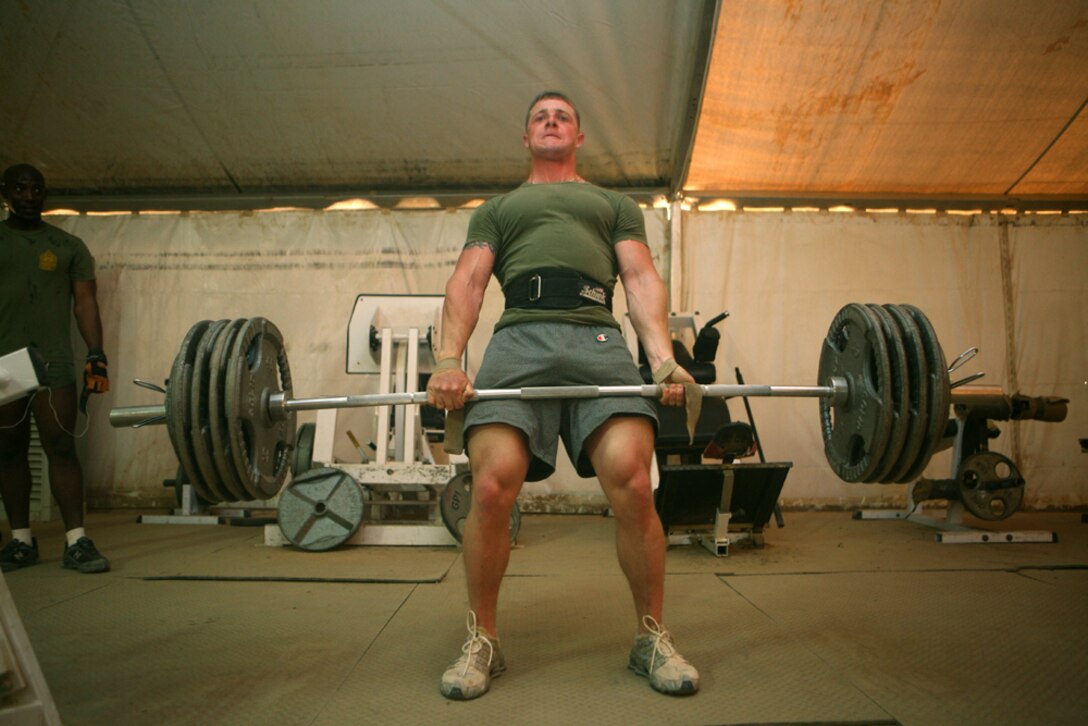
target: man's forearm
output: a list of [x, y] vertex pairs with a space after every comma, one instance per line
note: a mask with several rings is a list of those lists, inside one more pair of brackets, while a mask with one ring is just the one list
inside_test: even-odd
[[103, 349], [103, 333], [99, 308], [96, 301], [77, 301], [73, 306], [73, 313], [76, 320], [77, 328], [88, 349]]
[[668, 329], [668, 310], [666, 289], [660, 278], [655, 274], [641, 274], [624, 284], [631, 321], [646, 354], [651, 369], [655, 369], [664, 361], [672, 357], [672, 344]]
[[447, 286], [443, 308], [441, 337], [437, 359], [455, 358], [461, 360], [469, 339], [478, 321], [484, 295], [475, 291], [468, 285], [452, 280]]

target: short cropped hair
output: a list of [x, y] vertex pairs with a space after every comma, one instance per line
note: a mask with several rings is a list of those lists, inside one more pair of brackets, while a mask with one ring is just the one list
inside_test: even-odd
[[0, 188], [6, 189], [11, 182], [19, 175], [26, 172], [30, 172], [40, 179], [44, 185], [45, 180], [42, 172], [32, 165], [27, 163], [17, 163], [6, 168], [0, 176]]
[[576, 106], [566, 94], [556, 90], [545, 90], [537, 95], [530, 103], [526, 114], [525, 123], [525, 127], [528, 128], [529, 121], [534, 107], [541, 100], [552, 98], [559, 99], [567, 103], [574, 111], [577, 125], [580, 129], [580, 115]]

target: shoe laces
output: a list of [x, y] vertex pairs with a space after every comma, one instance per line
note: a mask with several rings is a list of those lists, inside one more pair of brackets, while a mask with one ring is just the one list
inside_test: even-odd
[[467, 627], [470, 637], [462, 647], [463, 663], [459, 676], [465, 676], [470, 666], [486, 644], [488, 650], [487, 661], [485, 667], [481, 669], [486, 673], [490, 671], [490, 667], [494, 654], [494, 647], [490, 640], [478, 629], [475, 612], [470, 610], [467, 619]]
[[658, 653], [666, 660], [675, 656], [678, 657], [676, 649], [671, 639], [671, 634], [665, 629], [650, 615], [644, 615], [642, 619], [642, 624], [653, 638], [653, 651], [650, 662], [649, 671], [653, 673]]

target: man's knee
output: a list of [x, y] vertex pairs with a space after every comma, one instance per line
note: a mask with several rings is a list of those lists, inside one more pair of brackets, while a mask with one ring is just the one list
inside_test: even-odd
[[508, 517], [520, 490], [522, 482], [511, 472], [487, 470], [474, 473], [473, 478], [472, 506], [483, 516]]
[[63, 432], [54, 432], [48, 435], [42, 435], [40, 441], [43, 450], [50, 461], [72, 461], [77, 460], [77, 455], [74, 438]]

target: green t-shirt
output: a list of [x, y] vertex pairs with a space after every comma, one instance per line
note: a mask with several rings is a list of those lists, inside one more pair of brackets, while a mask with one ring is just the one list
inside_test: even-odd
[[73, 359], [70, 326], [72, 315], [72, 280], [95, 280], [94, 259], [81, 239], [49, 224], [30, 231], [15, 230], [0, 221], [0, 356], [28, 346], [36, 347], [48, 365], [71, 370]]
[[[495, 246], [496, 256], [493, 273], [501, 284], [540, 269], [561, 268], [574, 270], [614, 289], [618, 272], [614, 245], [626, 239], [647, 244], [643, 212], [630, 197], [583, 182], [563, 182], [546, 184], [525, 184], [510, 192], [490, 199], [477, 209], [470, 220], [466, 244], [483, 241]], [[534, 321], [556, 321], [619, 328], [618, 323], [606, 307], [591, 305], [573, 309], [510, 309], [505, 311], [495, 327], [496, 331], [509, 325]]]

